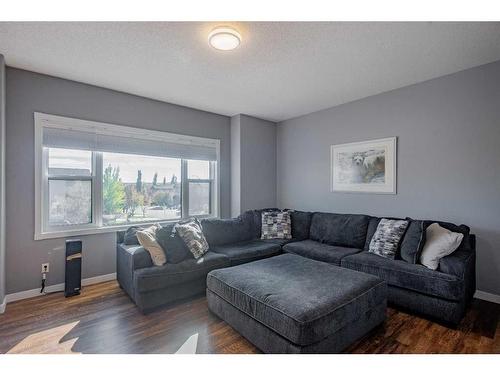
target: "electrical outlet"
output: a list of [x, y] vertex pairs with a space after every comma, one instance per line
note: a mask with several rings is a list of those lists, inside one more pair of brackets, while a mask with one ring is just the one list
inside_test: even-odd
[[48, 273], [49, 271], [49, 263], [43, 263], [42, 266], [42, 271], [40, 272], [44, 273]]

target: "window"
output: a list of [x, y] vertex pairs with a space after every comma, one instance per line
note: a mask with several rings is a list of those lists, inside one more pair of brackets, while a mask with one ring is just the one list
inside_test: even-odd
[[177, 219], [181, 218], [181, 159], [167, 158], [115, 153], [103, 153], [103, 222], [105, 226]]
[[208, 161], [188, 160], [187, 163], [187, 195], [189, 198], [188, 216], [201, 215], [210, 215], [211, 211], [211, 198], [212, 183], [210, 163]]
[[113, 231], [123, 227], [148, 223], [177, 220], [191, 216], [218, 216], [218, 165], [219, 141], [92, 122], [35, 113], [36, 195], [36, 222], [35, 239], [50, 238]]
[[70, 225], [89, 224], [92, 222], [92, 153], [88, 151], [61, 149], [52, 148], [48, 150], [48, 208], [47, 212], [48, 216], [48, 226], [53, 227]]

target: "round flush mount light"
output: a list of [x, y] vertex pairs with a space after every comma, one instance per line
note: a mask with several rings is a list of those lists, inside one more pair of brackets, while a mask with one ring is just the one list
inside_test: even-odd
[[214, 48], [218, 50], [228, 51], [237, 48], [240, 44], [242, 39], [240, 33], [233, 28], [224, 26], [214, 28], [209, 34], [208, 37], [209, 44]]

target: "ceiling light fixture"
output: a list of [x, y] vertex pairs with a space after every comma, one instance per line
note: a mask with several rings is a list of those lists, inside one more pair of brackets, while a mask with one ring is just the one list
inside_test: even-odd
[[241, 34], [234, 29], [230, 27], [224, 26], [219, 26], [214, 29], [209, 33], [208, 38], [209, 44], [214, 48], [218, 50], [222, 50], [226, 51], [236, 49], [240, 44], [242, 39]]

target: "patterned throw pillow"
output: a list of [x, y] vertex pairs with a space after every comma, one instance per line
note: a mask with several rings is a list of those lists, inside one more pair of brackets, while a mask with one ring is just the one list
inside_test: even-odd
[[408, 221], [404, 220], [392, 220], [383, 218], [380, 221], [369, 245], [369, 252], [373, 253], [380, 256], [391, 259], [394, 259], [400, 242], [408, 226]]
[[292, 239], [291, 228], [291, 213], [288, 211], [268, 211], [266, 212], [262, 212], [262, 224], [261, 239]]
[[209, 247], [208, 243], [202, 231], [202, 227], [198, 219], [194, 218], [195, 219], [189, 219], [186, 221], [180, 222], [176, 224], [175, 229], [193, 255], [195, 259], [198, 259], [204, 255], [208, 251]]
[[151, 257], [152, 261], [155, 266], [163, 266], [166, 262], [166, 258], [165, 253], [163, 249], [159, 244], [156, 239], [156, 232], [162, 228], [160, 224], [155, 224], [146, 229], [142, 230], [136, 232], [137, 238], [141, 246], [143, 246], [146, 251], [148, 251]]

